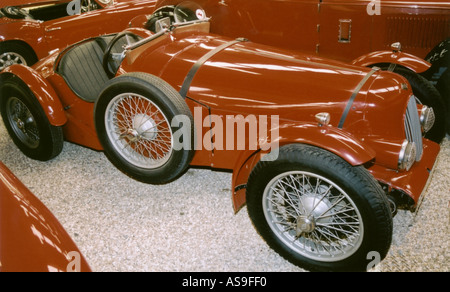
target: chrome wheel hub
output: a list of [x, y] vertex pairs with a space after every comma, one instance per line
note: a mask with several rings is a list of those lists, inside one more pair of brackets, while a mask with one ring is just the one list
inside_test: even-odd
[[17, 138], [28, 147], [34, 149], [39, 146], [40, 136], [37, 124], [32, 114], [26, 105], [22, 101], [15, 97], [12, 97], [8, 100], [6, 109], [7, 117], [12, 128]]
[[157, 135], [157, 129], [155, 121], [149, 116], [144, 114], [137, 114], [133, 119], [133, 127], [136, 132], [141, 139], [145, 139], [150, 140], [155, 139]]
[[315, 228], [315, 221], [314, 217], [303, 216], [299, 216], [297, 219], [296, 229], [297, 233], [297, 236], [301, 236], [304, 233], [311, 233]]
[[157, 134], [157, 129], [155, 121], [151, 117], [142, 114], [138, 114], [133, 118], [132, 125], [133, 127], [126, 130], [120, 137], [122, 139], [128, 139], [131, 143], [136, 143], [142, 140], [152, 140], [156, 138], [158, 133]]
[[[331, 206], [330, 201], [325, 197], [319, 201], [310, 189], [305, 196], [301, 201], [299, 207], [303, 209], [306, 215], [299, 216], [297, 220], [297, 236], [300, 236], [304, 233], [310, 233], [314, 231], [316, 227], [316, 219], [319, 224], [330, 223], [330, 218], [320, 218], [321, 214], [323, 214], [327, 212]], [[318, 193], [323, 196], [327, 191], [324, 186], [320, 186], [317, 190]]]
[[18, 119], [16, 121], [17, 127], [23, 131], [25, 130], [25, 124], [22, 120]]
[[134, 129], [127, 129], [126, 132], [120, 135], [120, 139], [128, 139], [129, 141], [134, 143], [139, 141], [141, 138], [141, 137], [138, 132]]

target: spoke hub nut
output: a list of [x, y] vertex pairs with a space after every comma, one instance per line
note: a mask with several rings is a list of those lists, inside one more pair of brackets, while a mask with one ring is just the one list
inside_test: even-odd
[[299, 216], [297, 220], [297, 227], [296, 225], [297, 230], [297, 234], [300, 235], [304, 233], [311, 233], [315, 228], [315, 219], [312, 217], [303, 216]]
[[18, 128], [22, 130], [24, 130], [25, 126], [25, 124], [21, 119], [17, 119], [16, 123]]

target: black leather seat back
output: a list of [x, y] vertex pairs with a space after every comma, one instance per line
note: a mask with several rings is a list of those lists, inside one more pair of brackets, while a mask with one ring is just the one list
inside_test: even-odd
[[95, 39], [74, 47], [62, 57], [59, 67], [59, 72], [64, 78], [71, 89], [82, 99], [89, 102], [95, 102], [97, 99], [105, 84], [109, 79], [103, 68], [103, 50]]

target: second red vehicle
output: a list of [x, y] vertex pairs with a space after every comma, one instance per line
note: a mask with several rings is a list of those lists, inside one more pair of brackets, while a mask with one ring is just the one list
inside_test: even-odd
[[77, 0], [73, 1], [67, 0], [10, 0], [6, 2], [2, 0], [0, 10], [0, 71], [13, 64], [32, 65], [56, 49], [61, 49], [69, 45], [87, 38], [108, 33], [118, 32], [126, 28], [132, 18], [141, 13], [153, 13], [155, 6], [156, 0], [113, 1], [109, 0]]

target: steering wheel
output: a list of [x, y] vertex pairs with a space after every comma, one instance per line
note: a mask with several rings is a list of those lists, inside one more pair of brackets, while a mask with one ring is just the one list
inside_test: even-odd
[[31, 18], [33, 17], [29, 14], [23, 9], [18, 7], [12, 6], [8, 6], [1, 9], [5, 15], [6, 16], [9, 18], [14, 19], [20, 19]]
[[147, 29], [154, 33], [157, 33], [159, 29], [156, 24], [160, 20], [161, 20], [165, 18], [169, 18], [171, 23], [175, 23], [175, 16], [174, 12], [175, 6], [171, 5], [170, 6], [166, 6], [162, 7], [157, 10], [149, 17], [147, 23], [143, 26]]
[[81, 0], [81, 5], [80, 3], [81, 8], [81, 12], [83, 13], [95, 10], [98, 8], [96, 3], [94, 1], [88, 0]]
[[129, 31], [124, 31], [119, 33], [110, 41], [105, 50], [103, 57], [103, 61], [102, 65], [106, 73], [109, 78], [113, 78], [115, 76], [119, 66], [124, 57], [124, 47], [122, 47], [122, 53], [112, 53], [112, 51], [115, 47], [115, 46], [122, 38], [127, 37], [127, 44], [132, 45], [131, 38], [138, 42], [139, 37], [133, 33]]

